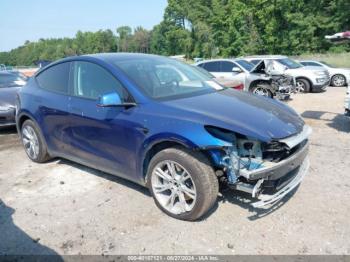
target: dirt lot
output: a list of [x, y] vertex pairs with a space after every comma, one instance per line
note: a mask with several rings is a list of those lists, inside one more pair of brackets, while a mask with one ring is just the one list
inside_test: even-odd
[[260, 211], [250, 208], [248, 199], [243, 196], [235, 196], [231, 191], [223, 193], [213, 211], [201, 221], [192, 223], [175, 220], [163, 214], [154, 204], [147, 190], [124, 180], [63, 160], [57, 160], [44, 164], [35, 164], [28, 160], [13, 129], [7, 129], [0, 132], [0, 218], [0, 253], [15, 254], [152, 254], [350, 254], [350, 121], [342, 116], [345, 88], [329, 88], [327, 93], [298, 95], [289, 104], [295, 108], [314, 129], [311, 139], [311, 168], [309, 174], [295, 193], [273, 209]]

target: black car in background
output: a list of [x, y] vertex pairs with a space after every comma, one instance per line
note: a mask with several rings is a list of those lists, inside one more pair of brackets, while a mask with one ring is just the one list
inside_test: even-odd
[[18, 72], [4, 71], [0, 71], [0, 127], [7, 126], [15, 125], [15, 101], [17, 92], [20, 88], [26, 84], [27, 77]]

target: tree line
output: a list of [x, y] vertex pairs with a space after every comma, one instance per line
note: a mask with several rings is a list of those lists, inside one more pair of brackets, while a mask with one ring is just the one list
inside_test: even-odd
[[171, 55], [184, 54], [187, 58], [202, 57], [206, 58], [215, 57], [230, 57], [255, 54], [274, 54], [297, 55], [304, 53], [324, 52], [331, 51], [346, 52], [350, 51], [350, 45], [335, 46], [324, 39], [325, 35], [350, 29], [350, 0], [200, 0], [169, 0], [162, 21], [151, 30], [147, 30], [141, 26], [133, 29], [128, 26], [119, 27], [115, 31], [109, 30], [100, 30], [96, 32], [84, 32], [78, 31], [74, 38], [41, 39], [35, 42], [26, 41], [23, 45], [8, 52], [0, 52], [0, 64], [15, 65], [31, 65], [38, 60], [54, 60], [68, 56], [104, 52], [135, 52]]

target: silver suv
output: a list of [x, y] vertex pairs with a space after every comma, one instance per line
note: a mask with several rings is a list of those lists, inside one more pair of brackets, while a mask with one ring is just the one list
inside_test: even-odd
[[270, 75], [265, 73], [265, 71], [260, 69], [259, 65], [255, 65], [243, 59], [214, 59], [212, 60], [207, 60], [196, 63], [195, 65], [204, 69], [214, 75], [216, 79], [229, 81], [235, 80], [244, 84], [244, 91], [251, 92], [260, 95], [270, 97], [276, 96], [281, 99], [285, 99], [289, 97], [293, 84], [291, 79], [284, 79], [281, 82], [282, 75], [276, 79]]
[[286, 56], [272, 55], [268, 55], [264, 56], [253, 56], [245, 57], [244, 59], [254, 64], [257, 64], [263, 60], [265, 61], [267, 60], [273, 62], [273, 65], [277, 71], [285, 70], [285, 73], [295, 78], [297, 87], [300, 91], [305, 92], [317, 92], [324, 91], [330, 83], [330, 77], [329, 72], [325, 69], [318, 67], [312, 67], [310, 66], [306, 67], [295, 61], [291, 59]]

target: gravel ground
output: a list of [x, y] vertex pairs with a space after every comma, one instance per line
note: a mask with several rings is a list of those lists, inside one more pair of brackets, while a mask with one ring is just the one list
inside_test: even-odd
[[311, 167], [308, 175], [295, 193], [270, 210], [254, 210], [249, 205], [250, 200], [243, 195], [237, 196], [231, 190], [219, 196], [218, 203], [208, 216], [197, 222], [178, 221], [163, 214], [155, 205], [147, 190], [129, 182], [65, 160], [57, 160], [44, 164], [34, 164], [27, 158], [13, 129], [5, 129], [0, 132], [0, 254], [177, 254], [350, 254], [350, 170], [350, 121], [342, 116], [345, 88], [329, 88], [326, 93], [296, 95], [289, 104], [296, 109], [313, 128], [310, 152]]

